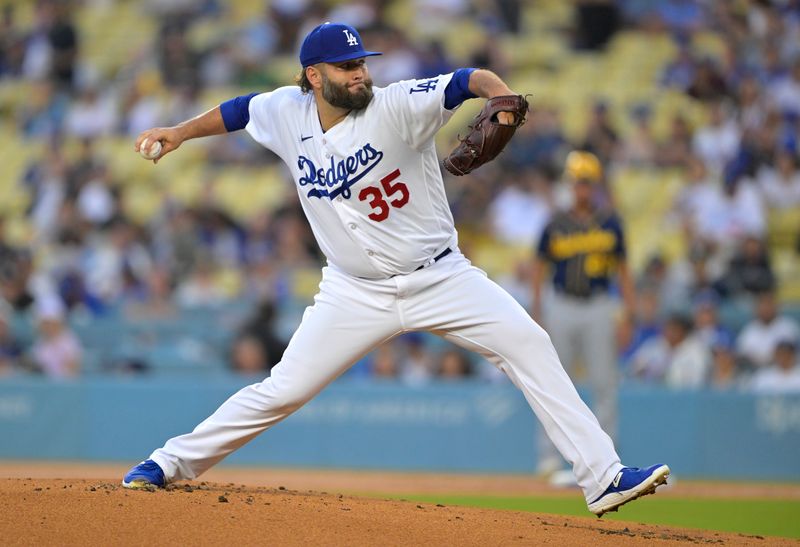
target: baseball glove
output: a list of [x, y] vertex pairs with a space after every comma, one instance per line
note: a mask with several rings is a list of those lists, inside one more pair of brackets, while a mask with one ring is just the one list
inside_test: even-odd
[[[489, 99], [468, 127], [471, 132], [463, 139], [459, 138], [460, 143], [443, 162], [446, 169], [456, 176], [464, 175], [492, 160], [501, 152], [519, 127], [524, 123], [528, 109], [528, 103], [525, 97], [519, 95], [497, 96]], [[514, 113], [514, 123], [509, 125], [498, 123], [497, 114], [502, 111], [508, 111]]]

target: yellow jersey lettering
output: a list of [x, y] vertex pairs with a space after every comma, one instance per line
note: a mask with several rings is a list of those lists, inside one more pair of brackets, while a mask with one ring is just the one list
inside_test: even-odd
[[557, 260], [563, 260], [573, 257], [577, 255], [595, 253], [611, 253], [617, 244], [617, 236], [613, 231], [605, 230], [590, 230], [590, 231], [571, 234], [562, 234], [554, 235], [550, 243], [549, 249], [553, 258]]

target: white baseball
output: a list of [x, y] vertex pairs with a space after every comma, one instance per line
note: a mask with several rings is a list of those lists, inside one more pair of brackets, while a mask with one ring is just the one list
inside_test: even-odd
[[152, 160], [157, 158], [160, 154], [162, 150], [161, 142], [157, 140], [150, 144], [147, 138], [141, 142], [139, 152], [142, 157], [147, 160]]

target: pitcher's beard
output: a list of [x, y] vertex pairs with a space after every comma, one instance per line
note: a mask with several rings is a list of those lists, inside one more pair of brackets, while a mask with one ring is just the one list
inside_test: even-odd
[[334, 83], [323, 74], [322, 77], [322, 94], [324, 99], [333, 106], [349, 110], [361, 110], [367, 107], [373, 96], [372, 87], [373, 83], [371, 79], [365, 79], [363, 82], [365, 87], [356, 92], [351, 92], [347, 85], [342, 85]]

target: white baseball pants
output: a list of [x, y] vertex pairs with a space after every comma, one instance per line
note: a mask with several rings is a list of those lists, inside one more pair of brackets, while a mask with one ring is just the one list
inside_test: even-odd
[[168, 481], [193, 479], [244, 444], [303, 405], [369, 351], [405, 331], [431, 331], [467, 349], [477, 352], [502, 370], [522, 392], [557, 449], [571, 465], [588, 503], [600, 495], [622, 467], [612, 442], [578, 394], [562, 366], [547, 334], [510, 295], [484, 275], [457, 250], [427, 268], [385, 280], [366, 280], [350, 276], [333, 266], [326, 267], [314, 305], [308, 308], [280, 363], [272, 369], [271, 376], [262, 382], [241, 389], [191, 432], [172, 439], [150, 456], [161, 466]]

